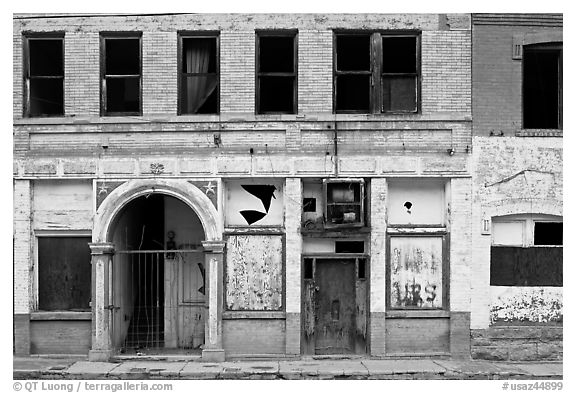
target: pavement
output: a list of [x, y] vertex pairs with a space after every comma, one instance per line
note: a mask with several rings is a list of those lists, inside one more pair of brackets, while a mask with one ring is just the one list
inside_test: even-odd
[[92, 380], [103, 380], [134, 379], [138, 380], [157, 379], [184, 380], [213, 379], [372, 379], [380, 380], [393, 379], [417, 379], [421, 380], [442, 379], [470, 379], [503, 380], [524, 379], [541, 380], [548, 379], [559, 380], [563, 379], [563, 366], [561, 362], [501, 362], [474, 360], [396, 359], [357, 358], [345, 359], [321, 359], [307, 358], [283, 360], [229, 361], [218, 363], [206, 363], [199, 360], [134, 359], [118, 360], [110, 362], [90, 362], [84, 357], [30, 357], [13, 357], [13, 379], [18, 380], [43, 379]]

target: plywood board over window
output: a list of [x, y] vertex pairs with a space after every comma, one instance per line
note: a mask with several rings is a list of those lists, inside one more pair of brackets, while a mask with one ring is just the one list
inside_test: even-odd
[[227, 243], [226, 272], [226, 293], [225, 298], [227, 310], [260, 311], [277, 311], [282, 309], [283, 295], [283, 252], [282, 237], [277, 235], [242, 235], [242, 236], [229, 236]]
[[390, 258], [391, 262], [390, 273], [390, 308], [440, 308], [444, 307], [443, 272], [443, 237], [390, 237]]
[[226, 225], [230, 227], [249, 226], [249, 227], [280, 226], [283, 224], [283, 180], [260, 180], [256, 181], [248, 179], [246, 180], [234, 180], [226, 183], [226, 188], [225, 215]]

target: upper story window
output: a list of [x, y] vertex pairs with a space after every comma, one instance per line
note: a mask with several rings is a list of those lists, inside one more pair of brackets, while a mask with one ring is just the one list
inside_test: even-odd
[[257, 74], [256, 111], [261, 114], [268, 113], [296, 113], [297, 107], [297, 49], [295, 32], [281, 32], [270, 31], [257, 33]]
[[125, 33], [123, 34], [102, 34], [101, 39], [101, 87], [102, 91], [101, 102], [101, 111], [103, 115], [140, 115], [142, 111], [141, 88], [142, 71], [141, 60], [141, 34]]
[[523, 129], [562, 129], [562, 58], [562, 43], [551, 43], [547, 44], [527, 45], [523, 47]]
[[63, 34], [24, 35], [25, 99], [24, 110], [25, 116], [33, 117], [48, 116], [64, 116], [64, 38]]
[[419, 35], [412, 33], [358, 33], [344, 32], [335, 34], [334, 78], [335, 90], [334, 104], [336, 112], [341, 113], [351, 112], [374, 113], [413, 113], [418, 111], [419, 97], [419, 74], [420, 70], [419, 47]]
[[181, 34], [179, 37], [179, 44], [180, 52], [179, 67], [180, 79], [179, 84], [179, 114], [216, 114], [219, 110], [219, 66], [218, 59], [219, 57], [218, 36], [194, 35], [185, 35]]

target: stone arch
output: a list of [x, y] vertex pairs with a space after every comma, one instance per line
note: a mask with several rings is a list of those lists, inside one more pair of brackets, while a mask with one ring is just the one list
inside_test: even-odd
[[110, 241], [112, 223], [122, 209], [131, 201], [139, 197], [152, 193], [159, 193], [175, 197], [187, 204], [197, 214], [204, 229], [206, 241], [217, 241], [222, 239], [222, 235], [220, 214], [210, 200], [202, 191], [192, 184], [184, 180], [160, 179], [143, 179], [141, 180], [130, 180], [116, 188], [107, 196], [99, 207], [95, 215], [94, 220], [92, 239], [94, 243], [105, 243]]

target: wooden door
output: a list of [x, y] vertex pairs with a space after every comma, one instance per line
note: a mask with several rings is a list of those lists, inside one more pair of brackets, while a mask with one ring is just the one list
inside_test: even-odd
[[343, 354], [354, 353], [355, 317], [355, 259], [327, 259], [316, 261], [315, 282], [316, 295], [315, 314], [315, 354]]

